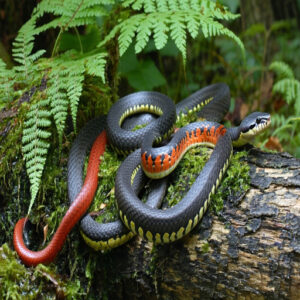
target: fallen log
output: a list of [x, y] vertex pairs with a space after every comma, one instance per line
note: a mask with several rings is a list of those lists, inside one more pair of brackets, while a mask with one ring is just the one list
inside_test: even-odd
[[[100, 295], [105, 290], [108, 297], [114, 299], [255, 299], [300, 299], [300, 161], [286, 153], [272, 154], [253, 148], [246, 159], [250, 167], [251, 187], [248, 191], [236, 197], [225, 199], [223, 212], [218, 216], [208, 211], [199, 225], [185, 238], [175, 243], [156, 247], [138, 238], [104, 256], [98, 267], [100, 268], [93, 281], [98, 283]], [[106, 271], [105, 277], [100, 269]]]

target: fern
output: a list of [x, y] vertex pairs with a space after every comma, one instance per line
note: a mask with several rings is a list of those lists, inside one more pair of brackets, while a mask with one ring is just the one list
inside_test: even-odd
[[15, 74], [14, 70], [11, 70], [7, 69], [6, 65], [2, 59], [0, 59], [0, 96], [1, 94], [0, 103], [0, 110], [1, 108], [1, 103], [5, 103], [12, 100], [14, 91], [13, 89], [13, 85]]
[[[105, 53], [100, 52], [98, 48], [96, 53], [81, 55], [75, 52], [69, 52], [52, 60], [46, 60], [35, 63], [38, 58], [44, 53], [44, 49], [32, 54], [35, 35], [42, 31], [42, 29], [49, 28], [54, 24], [53, 20], [44, 27], [36, 28], [35, 24], [38, 17], [49, 11], [47, 7], [53, 7], [56, 13], [59, 13], [62, 2], [58, 0], [57, 7], [47, 1], [41, 1], [41, 7], [36, 10], [32, 18], [21, 28], [14, 44], [13, 53], [15, 60], [20, 64], [12, 70], [12, 74], [17, 74], [17, 80], [25, 82], [29, 91], [32, 85], [40, 81], [45, 72], [48, 72], [47, 88], [43, 93], [43, 97], [34, 96], [35, 100], [25, 118], [22, 143], [22, 150], [26, 164], [27, 173], [29, 177], [31, 186], [31, 198], [29, 211], [30, 211], [39, 189], [43, 170], [46, 160], [49, 147], [50, 128], [53, 120], [56, 126], [59, 139], [59, 144], [62, 145], [62, 141], [65, 124], [69, 109], [72, 116], [74, 127], [76, 130], [76, 119], [78, 106], [83, 87], [84, 78], [86, 73], [101, 77], [104, 82]], [[72, 19], [77, 21], [77, 17], [64, 7], [64, 11], [65, 23], [61, 23], [60, 26], [72, 26]], [[88, 11], [93, 2], [97, 4], [101, 1], [91, 1], [88, 5], [83, 2], [77, 12], [82, 12], [80, 18], [86, 18], [82, 15], [89, 15]], [[95, 14], [91, 13], [91, 17], [95, 21]], [[1, 70], [5, 68], [2, 62], [0, 65]], [[75, 10], [75, 2], [71, 7]], [[56, 20], [62, 21], [62, 16]], [[1, 89], [5, 86], [1, 84]], [[6, 70], [6, 74], [10, 71]]]
[[135, 51], [137, 54], [144, 49], [152, 33], [157, 50], [163, 48], [166, 44], [169, 36], [175, 43], [182, 55], [185, 63], [186, 57], [186, 46], [187, 32], [189, 32], [194, 39], [199, 33], [199, 29], [201, 29], [205, 37], [224, 35], [234, 40], [239, 46], [244, 54], [244, 46], [240, 39], [231, 31], [222, 25], [218, 20], [232, 20], [239, 16], [229, 12], [225, 7], [211, 1], [186, 1], [166, 0], [162, 1], [148, 0], [140, 0], [136, 1], [130, 0], [125, 0], [123, 3], [124, 7], [130, 7], [134, 10], [138, 11], [142, 10], [145, 12], [140, 12], [121, 22], [113, 28], [110, 34], [98, 46], [102, 46], [120, 32], [118, 39], [120, 51], [120, 55], [123, 55], [136, 36]]
[[295, 108], [296, 114], [300, 114], [300, 83], [298, 80], [294, 79], [285, 78], [281, 80], [274, 84], [273, 88], [273, 92], [283, 94], [283, 95], [286, 100], [288, 104], [292, 104], [292, 102], [294, 102], [294, 106]]
[[[300, 154], [300, 149], [299, 145], [300, 139], [299, 129], [300, 123], [300, 81], [294, 78], [294, 74], [292, 70], [286, 63], [279, 61], [274, 61], [269, 67], [269, 69], [275, 72], [278, 78], [273, 86], [272, 90], [274, 94], [281, 94], [286, 101], [290, 107], [285, 106], [284, 109], [288, 111], [290, 116], [286, 117], [283, 113], [278, 112], [272, 115], [272, 125], [275, 129], [272, 135], [277, 136], [280, 142], [284, 142], [288, 141], [286, 148], [291, 149], [298, 157]], [[294, 104], [294, 109], [288, 109]], [[295, 113], [294, 114], [289, 112], [292, 111]]]
[[28, 211], [28, 215], [30, 211], [35, 199], [39, 189], [41, 179], [44, 166], [46, 160], [49, 144], [48, 140], [51, 135], [50, 131], [48, 130], [51, 124], [50, 118], [49, 105], [49, 99], [42, 100], [36, 97], [36, 103], [32, 104], [29, 111], [26, 115], [27, 122], [26, 120], [24, 124], [22, 143], [22, 149], [24, 156], [26, 164], [27, 173], [30, 181], [31, 198], [30, 205]]
[[290, 106], [294, 101], [294, 106], [296, 114], [299, 115], [300, 113], [300, 84], [299, 80], [295, 79], [294, 76], [293, 72], [289, 66], [283, 62], [279, 61], [274, 61], [269, 67], [270, 70], [272, 70], [278, 75], [279, 79], [273, 86], [273, 92], [276, 93], [282, 94], [284, 98]]
[[279, 78], [286, 78], [293, 79], [294, 77], [294, 75], [292, 69], [285, 63], [281, 61], [274, 61], [274, 62], [270, 64], [269, 69], [275, 72]]
[[92, 55], [90, 55], [84, 59], [85, 65], [85, 69], [86, 73], [92, 76], [96, 76], [101, 78], [104, 84], [105, 82], [105, 69], [106, 61], [105, 59], [107, 55], [105, 52], [99, 52], [99, 53]]
[[34, 12], [35, 18], [39, 18], [48, 13], [49, 13], [57, 17], [54, 20], [37, 28], [38, 33], [45, 31], [51, 28], [55, 28], [59, 27], [63, 32], [69, 28], [90, 24], [94, 24], [97, 18], [108, 14], [108, 9], [106, 9], [107, 4], [108, 5], [114, 4], [115, 1], [109, 0], [93, 0], [89, 1], [79, 0], [43, 0], [37, 7]]
[[32, 50], [34, 45], [33, 40], [34, 42], [35, 28], [35, 23], [36, 19], [32, 18], [23, 25], [18, 34], [13, 44], [13, 51], [12, 49], [14, 60], [20, 64], [19, 66], [15, 66], [14, 69], [16, 72], [20, 74], [22, 80], [28, 83], [32, 80], [33, 76], [33, 72], [35, 71], [36, 67], [33, 63], [35, 61], [45, 53], [45, 50], [40, 50], [32, 54]]
[[[86, 53], [79, 53], [74, 50], [58, 55], [60, 42], [63, 32], [82, 25], [96, 24], [97, 18], [108, 16], [110, 12], [109, 6], [113, 4], [119, 4], [119, 1], [109, 0], [42, 0], [35, 9], [30, 20], [21, 28], [13, 45], [13, 55], [15, 60], [19, 65], [10, 70], [6, 69], [4, 64], [0, 61], [0, 70], [5, 76], [0, 76], [1, 91], [5, 89], [7, 99], [12, 97], [13, 90], [7, 78], [13, 78], [17, 81], [22, 83], [22, 89], [30, 90], [33, 86], [37, 86], [46, 73], [47, 85], [45, 91], [36, 91], [30, 103], [30, 108], [27, 114], [23, 132], [22, 147], [27, 170], [31, 185], [31, 197], [30, 210], [38, 192], [39, 186], [49, 147], [50, 129], [54, 123], [57, 131], [60, 147], [62, 143], [67, 115], [71, 114], [75, 131], [78, 106], [83, 89], [86, 75], [100, 77], [105, 83], [105, 68], [108, 54], [100, 48], [117, 35], [120, 55], [123, 55], [130, 45], [134, 43], [135, 53], [140, 53], [146, 46], [150, 38], [153, 38], [157, 49], [162, 49], [170, 37], [180, 51], [185, 63], [186, 55], [187, 33], [194, 39], [198, 36], [201, 30], [205, 38], [223, 34], [233, 39], [244, 52], [244, 46], [238, 37], [231, 31], [222, 25], [219, 21], [236, 19], [238, 15], [233, 14], [220, 4], [206, 0], [182, 0], [153, 0], [121, 1], [121, 13], [116, 24], [94, 51]], [[35, 36], [51, 28], [58, 28], [59, 32], [52, 53], [52, 59], [38, 59], [46, 52], [42, 49], [32, 54]], [[51, 15], [51, 21], [47, 23], [41, 23], [44, 15]]]

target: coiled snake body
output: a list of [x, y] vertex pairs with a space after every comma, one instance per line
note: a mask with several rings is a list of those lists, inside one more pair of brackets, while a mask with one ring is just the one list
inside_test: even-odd
[[[136, 233], [147, 239], [156, 243], [167, 243], [180, 238], [187, 233], [199, 222], [207, 208], [212, 194], [218, 185], [228, 165], [232, 151], [232, 141], [240, 139], [247, 139], [249, 135], [254, 134], [267, 127], [270, 121], [269, 114], [255, 113], [246, 118], [239, 127], [226, 130], [224, 126], [214, 122], [193, 123], [178, 131], [171, 140], [169, 144], [161, 149], [151, 147], [154, 141], [159, 142], [167, 135], [172, 132], [175, 119], [191, 111], [197, 111], [204, 106], [198, 115], [212, 121], [220, 121], [229, 108], [229, 88], [224, 84], [216, 84], [207, 87], [193, 94], [175, 107], [169, 98], [156, 92], [142, 92], [132, 94], [121, 99], [111, 108], [106, 122], [104, 116], [88, 123], [75, 141], [70, 153], [68, 168], [68, 185], [69, 197], [72, 204], [52, 240], [45, 249], [37, 252], [31, 251], [25, 246], [22, 235], [26, 218], [21, 219], [16, 225], [14, 232], [14, 247], [25, 264], [34, 265], [52, 261], [62, 246], [67, 234], [75, 224], [84, 214], [93, 198], [97, 184], [97, 179], [91, 179], [91, 172], [95, 178], [98, 171], [99, 157], [104, 150], [106, 140], [105, 127], [108, 135], [108, 139], [114, 148], [121, 153], [127, 153], [142, 145], [142, 150], [137, 150], [127, 157], [118, 170], [115, 186], [117, 203], [121, 218], [126, 226], [132, 232], [128, 232], [120, 221], [100, 225], [87, 215], [81, 219], [81, 229], [83, 236], [87, 243], [97, 250], [115, 247], [125, 242]], [[147, 175], [154, 178], [164, 176], [177, 165], [178, 161], [189, 147], [203, 143], [207, 144], [215, 147], [209, 160], [188, 193], [183, 200], [173, 207], [165, 210], [158, 210], [166, 188], [166, 182], [154, 184], [154, 192], [150, 195], [146, 204], [142, 203], [137, 196], [139, 190], [145, 181], [145, 177], [141, 169], [141, 161], [144, 170]], [[125, 119], [136, 113], [147, 111], [159, 117], [140, 130], [130, 131], [120, 128]], [[82, 179], [83, 162], [87, 150], [96, 140], [92, 148], [89, 167], [93, 171], [88, 173], [83, 186]]]

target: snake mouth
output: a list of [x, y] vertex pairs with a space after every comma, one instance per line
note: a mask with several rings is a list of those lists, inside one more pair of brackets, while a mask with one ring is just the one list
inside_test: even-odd
[[254, 127], [254, 132], [255, 130], [254, 134], [256, 135], [264, 131], [270, 126], [271, 122], [271, 120], [270, 115], [266, 118], [261, 119], [260, 123], [255, 126], [257, 127]]

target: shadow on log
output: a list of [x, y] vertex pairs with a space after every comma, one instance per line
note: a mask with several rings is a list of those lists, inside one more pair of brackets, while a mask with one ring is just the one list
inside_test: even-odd
[[[103, 256], [103, 265], [94, 281], [98, 282], [99, 292], [105, 290], [109, 299], [292, 299], [300, 299], [300, 160], [294, 158], [287, 153], [275, 154], [266, 153], [254, 148], [250, 150], [247, 160], [250, 166], [251, 180], [251, 189], [245, 194], [232, 199], [225, 199], [223, 213], [218, 217], [209, 212], [204, 217], [201, 223], [184, 239], [175, 243], [154, 248], [151, 244], [136, 238], [130, 243]], [[103, 268], [107, 273], [103, 277]]]

